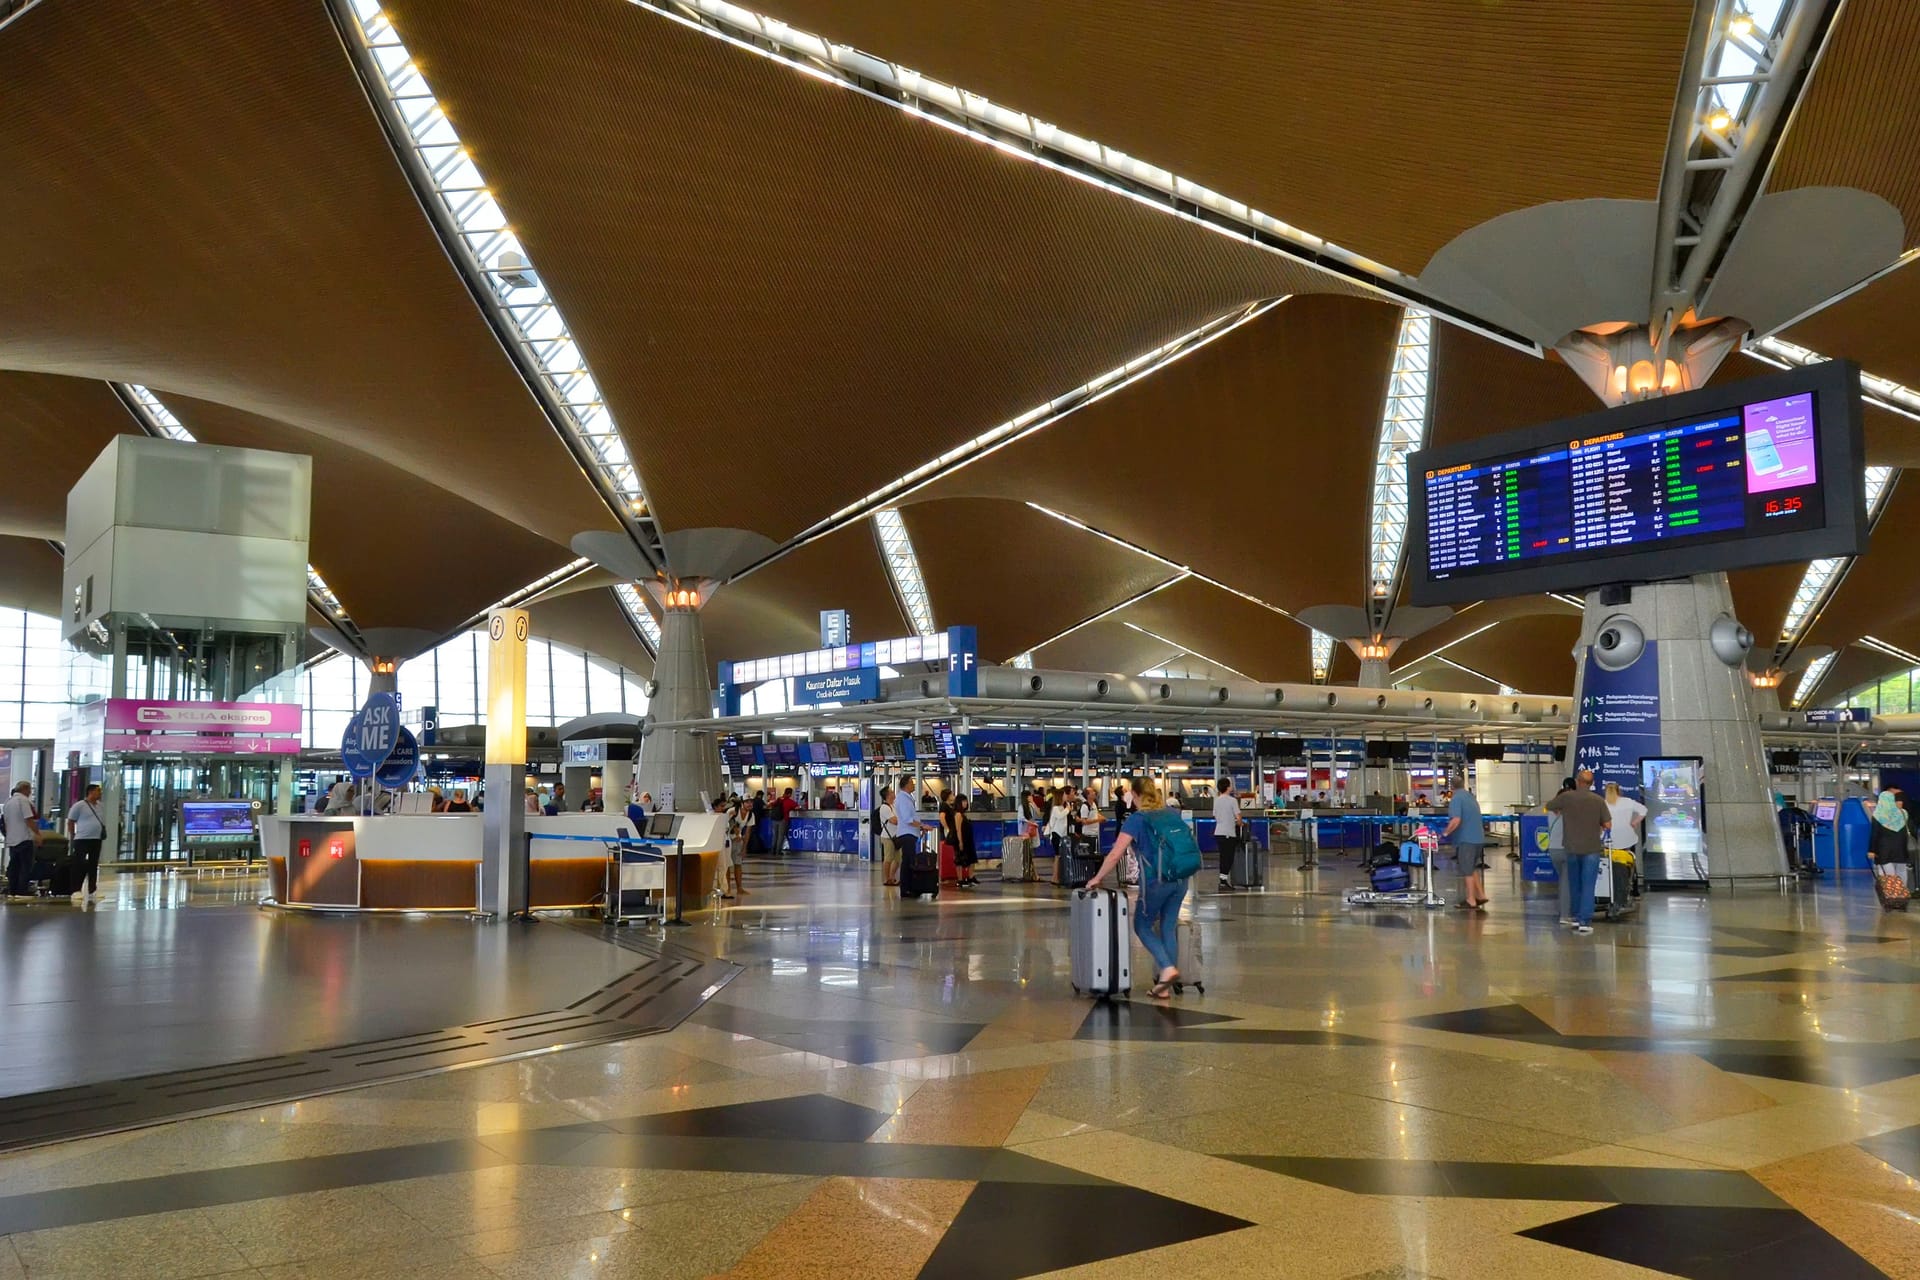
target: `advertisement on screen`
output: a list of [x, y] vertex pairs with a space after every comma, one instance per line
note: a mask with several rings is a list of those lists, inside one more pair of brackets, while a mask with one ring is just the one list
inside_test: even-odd
[[182, 835], [190, 843], [238, 843], [252, 840], [254, 832], [254, 816], [251, 801], [184, 801], [180, 806]]

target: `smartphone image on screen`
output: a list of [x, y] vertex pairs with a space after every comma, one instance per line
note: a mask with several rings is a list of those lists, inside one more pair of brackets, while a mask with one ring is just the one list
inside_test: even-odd
[[1757, 428], [1748, 435], [1746, 448], [1753, 470], [1758, 474], [1770, 474], [1782, 470], [1784, 464], [1768, 430], [1764, 428]]

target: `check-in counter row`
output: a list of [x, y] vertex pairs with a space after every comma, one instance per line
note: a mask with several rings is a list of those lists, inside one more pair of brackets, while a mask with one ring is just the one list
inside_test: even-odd
[[[263, 845], [270, 869], [273, 902], [280, 905], [341, 910], [473, 911], [478, 909], [485, 819], [481, 814], [266, 817], [261, 823]], [[587, 909], [603, 904], [607, 887], [608, 845], [622, 829], [639, 836], [623, 815], [579, 813], [525, 816], [529, 842], [529, 905], [536, 910]], [[709, 815], [677, 815], [675, 837], [684, 842], [684, 862], [667, 846], [667, 893], [683, 885], [690, 903], [704, 898], [716, 875], [725, 819]]]

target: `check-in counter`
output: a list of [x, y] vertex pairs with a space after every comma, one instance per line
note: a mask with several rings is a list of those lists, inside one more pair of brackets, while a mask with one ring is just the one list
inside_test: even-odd
[[[262, 818], [262, 839], [271, 874], [271, 900], [279, 905], [336, 910], [474, 911], [478, 909], [485, 819], [480, 813], [424, 815], [339, 816], [297, 815]], [[529, 906], [536, 910], [583, 909], [599, 905], [604, 899], [608, 862], [607, 845], [623, 830], [639, 836], [624, 814], [526, 815], [529, 844]], [[669, 855], [667, 883], [686, 887], [689, 903], [703, 899], [716, 873], [725, 820], [711, 815], [680, 815], [676, 837], [684, 842], [684, 855]]]

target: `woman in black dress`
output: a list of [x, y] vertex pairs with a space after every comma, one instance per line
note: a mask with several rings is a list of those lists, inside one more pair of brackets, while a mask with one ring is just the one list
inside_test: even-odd
[[954, 859], [957, 875], [957, 888], [972, 888], [978, 884], [973, 869], [977, 861], [974, 831], [968, 811], [968, 799], [963, 796], [955, 796], [951, 805], [942, 809], [943, 839], [955, 849]]

